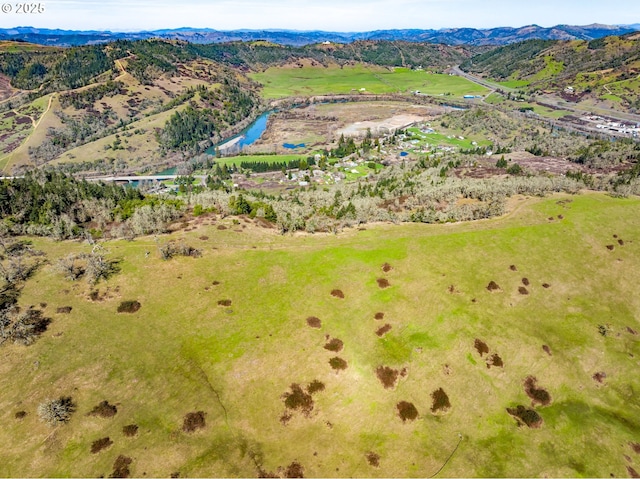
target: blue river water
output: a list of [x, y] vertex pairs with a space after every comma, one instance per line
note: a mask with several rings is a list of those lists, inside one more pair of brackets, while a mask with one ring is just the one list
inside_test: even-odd
[[268, 117], [273, 111], [269, 111], [259, 116], [255, 121], [239, 134], [231, 138], [226, 139], [222, 142], [207, 149], [206, 154], [215, 155], [215, 148], [233, 139], [240, 137], [240, 141], [236, 144], [241, 148], [252, 144], [259, 139], [266, 129]]

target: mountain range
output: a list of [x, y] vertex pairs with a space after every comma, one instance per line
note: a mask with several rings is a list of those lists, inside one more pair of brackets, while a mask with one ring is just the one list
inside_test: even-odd
[[226, 31], [204, 28], [186, 28], [131, 32], [91, 31], [48, 29], [25, 27], [0, 29], [0, 40], [13, 40], [24, 41], [43, 45], [72, 46], [102, 43], [120, 39], [134, 40], [141, 39], [158, 38], [187, 41], [193, 43], [218, 43], [236, 41], [250, 41], [263, 40], [279, 44], [297, 46], [322, 42], [347, 43], [359, 40], [398, 40], [418, 42], [441, 43], [451, 45], [499, 46], [530, 39], [576, 40], [591, 40], [613, 35], [621, 35], [640, 30], [640, 24], [628, 25], [614, 25], [592, 24], [583, 26], [559, 25], [547, 28], [536, 25], [530, 25], [517, 28], [509, 27], [502, 27], [487, 29], [464, 28], [426, 29], [395, 29], [364, 32], [337, 32], [281, 30], [236, 30]]

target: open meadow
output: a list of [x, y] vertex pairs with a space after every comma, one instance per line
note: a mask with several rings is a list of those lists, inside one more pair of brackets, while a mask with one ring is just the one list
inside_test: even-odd
[[404, 68], [386, 68], [360, 64], [340, 67], [336, 65], [325, 67], [321, 66], [285, 67], [271, 67], [262, 72], [248, 74], [252, 79], [263, 85], [262, 96], [268, 99], [299, 95], [347, 94], [359, 91], [376, 94], [395, 93], [406, 93], [417, 90], [424, 94], [435, 95], [449, 95], [459, 98], [465, 95], [479, 95], [486, 94], [488, 90], [461, 77]]
[[[496, 219], [444, 225], [380, 224], [333, 234], [282, 236], [252, 220], [202, 215], [170, 235], [103, 242], [108, 257], [119, 261], [120, 272], [96, 285], [65, 280], [55, 265], [69, 253], [91, 252], [89, 244], [33, 238], [34, 248], [45, 251], [48, 261], [24, 284], [19, 303], [24, 310], [32, 304], [52, 320], [47, 329], [33, 345], [5, 344], [0, 348], [0, 476], [95, 476], [126, 473], [137, 477], [297, 475], [312, 477], [421, 477], [524, 476], [581, 477], [628, 476], [640, 471], [640, 381], [636, 372], [640, 359], [640, 298], [636, 293], [640, 275], [640, 200], [612, 198], [601, 194], [510, 199], [510, 214]], [[44, 400], [69, 396], [77, 408], [68, 423], [52, 427], [38, 419], [38, 407]], [[201, 257], [160, 258], [159, 247], [178, 239], [202, 251]], [[129, 312], [116, 312], [126, 300]]]

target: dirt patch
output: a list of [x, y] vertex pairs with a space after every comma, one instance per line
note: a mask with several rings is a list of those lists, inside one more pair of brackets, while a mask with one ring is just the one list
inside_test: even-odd
[[20, 420], [25, 418], [27, 416], [27, 412], [25, 411], [17, 411], [14, 416], [15, 418]]
[[564, 216], [561, 214], [556, 217], [561, 220], [564, 219]]
[[334, 338], [325, 344], [324, 348], [330, 351], [335, 352], [339, 352], [343, 349], [344, 345], [343, 341], [337, 338]]
[[496, 353], [495, 353], [489, 357], [486, 362], [488, 368], [493, 367], [491, 366], [498, 367], [504, 367], [504, 364], [502, 358]]
[[636, 454], [640, 454], [640, 443], [629, 443], [629, 445]]
[[402, 401], [397, 403], [397, 407], [399, 415], [403, 422], [415, 420], [418, 416], [418, 412], [414, 404], [406, 401]]
[[624, 246], [625, 242], [624, 244], [624, 240], [620, 239], [618, 239], [618, 243], [620, 246]]
[[288, 466], [284, 472], [284, 478], [304, 478], [304, 469], [302, 465], [296, 461], [294, 461]]
[[393, 268], [390, 264], [385, 262], [382, 266], [382, 271], [386, 273], [392, 270]]
[[[289, 413], [286, 412], [281, 415], [280, 419], [279, 419], [282, 425], [286, 426], [293, 416]], [[262, 477], [273, 477], [271, 476], [259, 476]], [[275, 477], [279, 477], [277, 476], [272, 476]]]
[[196, 412], [191, 412], [186, 414], [183, 420], [183, 425], [182, 430], [185, 432], [190, 433], [200, 429], [204, 428], [206, 424], [205, 415], [205, 411], [198, 411]]
[[321, 320], [315, 316], [311, 316], [306, 319], [306, 321], [309, 327], [315, 328], [317, 329], [321, 328]]
[[133, 437], [137, 435], [139, 429], [137, 425], [133, 424], [129, 425], [127, 425], [123, 427], [122, 432], [126, 437]]
[[290, 392], [284, 393], [282, 397], [284, 400], [285, 407], [292, 410], [300, 410], [305, 416], [309, 416], [314, 407], [314, 402], [310, 393], [304, 391], [299, 384], [293, 383], [290, 387]]
[[382, 312], [378, 312], [374, 314], [374, 319], [378, 320], [382, 320], [384, 317], [384, 313]]
[[525, 277], [526, 278], [522, 278], [522, 281], [521, 279], [523, 285], [525, 286], [529, 286], [530, 284], [529, 279]]
[[487, 290], [491, 292], [498, 292], [502, 291], [498, 284], [494, 281], [490, 281], [488, 285], [487, 286]]
[[400, 375], [400, 371], [386, 366], [379, 366], [376, 370], [376, 375], [383, 385], [385, 389], [390, 389], [394, 388]]
[[317, 392], [320, 392], [325, 390], [325, 384], [318, 380], [313, 380], [307, 387], [307, 392], [312, 395]]
[[512, 265], [514, 264], [510, 265], [509, 269], [512, 271], [517, 271], [517, 269], [516, 265]]
[[72, 307], [70, 306], [62, 306], [64, 307], [59, 307], [56, 309], [56, 313], [61, 314], [70, 314], [72, 310]]
[[117, 309], [118, 314], [119, 313], [134, 313], [138, 311], [141, 307], [141, 305], [138, 301], [132, 300], [128, 300], [126, 301], [121, 302]]
[[534, 376], [530, 376], [526, 378], [524, 384], [524, 388], [526, 393], [532, 400], [532, 407], [537, 403], [543, 406], [550, 404], [551, 400], [551, 396], [545, 389], [537, 387], [537, 380]]
[[373, 452], [368, 452], [365, 457], [366, 457], [368, 464], [373, 467], [379, 467], [379, 463], [380, 457], [379, 455]]
[[117, 411], [117, 407], [115, 405], [111, 405], [108, 401], [102, 401], [87, 414], [93, 416], [98, 416], [104, 418], [110, 418], [116, 415]]
[[432, 413], [436, 413], [439, 411], [444, 412], [448, 411], [451, 407], [450, 401], [448, 396], [445, 391], [441, 387], [431, 394], [432, 401], [432, 405], [431, 409]]
[[205, 235], [203, 235], [199, 237], [200, 240], [205, 241], [209, 240], [209, 237]]
[[550, 288], [551, 285], [547, 283], [544, 283], [543, 282], [542, 287], [546, 289]]
[[378, 329], [375, 334], [379, 337], [381, 337], [383, 336], [392, 329], [392, 327], [389, 323], [386, 324]]
[[386, 288], [390, 287], [390, 284], [388, 280], [384, 278], [379, 278], [376, 280], [379, 287], [383, 289]]
[[347, 368], [348, 366], [347, 362], [343, 359], [338, 357], [334, 357], [329, 360], [329, 363], [333, 370], [343, 370]]
[[226, 230], [227, 228], [226, 226], [222, 225], [218, 225], [217, 228], [219, 230]]
[[634, 478], [640, 478], [640, 474], [633, 468], [630, 466], [626, 466], [627, 470], [629, 474], [629, 477]]
[[216, 280], [214, 280], [211, 284], [214, 286], [216, 286], [220, 284], [220, 282]]
[[527, 289], [523, 286], [521, 286], [518, 288], [518, 292], [522, 295], [528, 295], [529, 293]]
[[596, 372], [592, 377], [592, 379], [598, 383], [602, 384], [607, 376], [605, 372], [601, 371], [602, 372]]
[[91, 454], [95, 454], [106, 448], [110, 447], [113, 443], [113, 441], [111, 441], [109, 437], [105, 437], [97, 440], [92, 443], [91, 448]]
[[517, 420], [519, 426], [525, 425], [530, 428], [539, 428], [542, 424], [543, 421], [541, 417], [535, 410], [527, 408], [519, 404], [516, 408], [507, 408], [507, 412]]
[[549, 346], [547, 345], [543, 345], [542, 348], [549, 356], [552, 356], [552, 353]]
[[631, 328], [627, 326], [626, 328], [627, 332], [633, 335], [638, 335], [638, 332]]
[[109, 477], [114, 478], [128, 478], [130, 474], [129, 466], [131, 465], [132, 459], [123, 455], [121, 455], [115, 460], [113, 468], [114, 469], [112, 473]]
[[613, 244], [609, 244], [611, 245], [606, 245], [606, 248], [611, 251], [615, 249], [613, 248], [615, 248]]
[[331, 295], [334, 297], [341, 298], [339, 299], [344, 299], [344, 293], [339, 289], [335, 289], [331, 291]]
[[226, 307], [231, 306], [232, 302], [230, 299], [222, 299], [224, 300], [220, 300], [216, 303], [220, 306], [222, 306]]
[[477, 351], [480, 355], [481, 357], [485, 354], [489, 354], [489, 348], [487, 344], [481, 340], [476, 338], [474, 342], [474, 346]]

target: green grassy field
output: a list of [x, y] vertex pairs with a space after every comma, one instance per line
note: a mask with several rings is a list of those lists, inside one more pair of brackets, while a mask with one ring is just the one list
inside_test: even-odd
[[422, 93], [433, 95], [449, 94], [458, 97], [468, 94], [483, 94], [487, 92], [485, 88], [460, 77], [411, 70], [404, 68], [388, 69], [362, 65], [340, 67], [332, 66], [327, 68], [306, 66], [302, 68], [271, 67], [264, 72], [249, 74], [250, 77], [264, 86], [262, 95], [269, 99], [296, 95], [347, 94], [356, 92], [364, 88], [363, 93], [384, 93], [407, 92], [418, 90]]
[[265, 163], [288, 162], [296, 160], [306, 159], [309, 155], [289, 154], [291, 155], [248, 155], [229, 157], [218, 158], [215, 160], [216, 164], [224, 165], [222, 164], [239, 166], [241, 162], [261, 162]]
[[[104, 243], [111, 257], [121, 259], [121, 273], [96, 286], [103, 300], [90, 301], [88, 284], [65, 281], [52, 265], [70, 252], [90, 252], [89, 244], [34, 239], [35, 246], [47, 252], [49, 263], [25, 284], [20, 303], [24, 307], [46, 303], [45, 313], [53, 318], [48, 330], [33, 346], [3, 345], [0, 366], [0, 476], [92, 477], [111, 474], [117, 456], [129, 456], [131, 476], [256, 476], [259, 470], [284, 474], [290, 463], [300, 463], [306, 477], [430, 477], [441, 469], [440, 477], [579, 477], [630, 476], [627, 466], [640, 470], [640, 457], [629, 444], [639, 442], [638, 359], [640, 355], [640, 298], [636, 293], [640, 275], [640, 200], [587, 195], [511, 200], [513, 212], [502, 218], [471, 223], [439, 225], [372, 225], [340, 234], [283, 236], [244, 222], [209, 218], [194, 231]], [[532, 404], [522, 385], [530, 375], [551, 395], [550, 405], [533, 407], [544, 420], [538, 429], [519, 426], [505, 409]], [[67, 394], [78, 404], [70, 423], [54, 429], [37, 419], [38, 403]], [[284, 395], [294, 383], [305, 387], [318, 379], [326, 388], [312, 395], [313, 406], [307, 415], [292, 410], [286, 426], [281, 419], [286, 412]], [[203, 251], [202, 258], [159, 259], [158, 245], [180, 237]], [[374, 373], [380, 365], [406, 371], [394, 388], [385, 389]], [[193, 434], [182, 431], [185, 413], [204, 411], [207, 425]], [[432, 393], [442, 387], [452, 406], [444, 412], [432, 413]], [[118, 407], [112, 419], [87, 415], [104, 399]], [[416, 420], [401, 421], [396, 405], [402, 401], [413, 403], [419, 414]], [[134, 315], [115, 312], [122, 300], [138, 300], [142, 306]], [[108, 436], [114, 445], [95, 454], [89, 452], [93, 441]], [[342, 339], [345, 349], [333, 353], [324, 348], [328, 337]], [[347, 362], [347, 368], [336, 372], [328, 363], [336, 355]], [[140, 427], [135, 437], [124, 437], [122, 427], [133, 423]], [[504, 367], [487, 366], [488, 355], [499, 354]], [[490, 350], [482, 358], [473, 345], [480, 338]], [[321, 319], [319, 330], [306, 325], [309, 315]], [[381, 338], [375, 332], [387, 323], [392, 328]], [[377, 468], [366, 458], [370, 452], [380, 457]], [[489, 281], [497, 282], [502, 291], [488, 292]], [[62, 306], [72, 306], [71, 314], [55, 313]], [[607, 373], [601, 383], [591, 378], [598, 372]], [[331, 295], [333, 288], [343, 291], [343, 300]], [[377, 279], [387, 279], [389, 287], [380, 289]], [[28, 413], [22, 420], [13, 416], [20, 411]]]
[[[422, 133], [419, 128], [409, 128], [406, 130], [412, 134], [411, 140], [418, 140], [418, 143], [414, 146], [419, 147], [425, 146], [425, 144], [434, 145], [441, 145], [454, 146], [463, 149], [471, 149], [477, 146], [487, 146], [491, 145], [491, 142], [485, 139], [464, 137], [461, 140], [458, 135], [443, 133]], [[473, 145], [474, 139], [477, 144]]]

